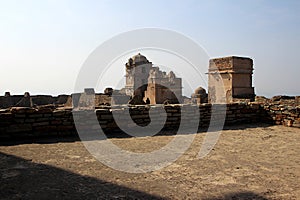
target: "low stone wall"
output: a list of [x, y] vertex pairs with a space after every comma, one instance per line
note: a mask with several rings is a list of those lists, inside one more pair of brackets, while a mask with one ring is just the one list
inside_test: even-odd
[[38, 95], [30, 96], [29, 93], [25, 93], [25, 95], [2, 96], [0, 96], [0, 108], [20, 107], [31, 107], [45, 105], [51, 104], [56, 105], [65, 105], [70, 97], [71, 96], [67, 95], [52, 96], [50, 95]]
[[28, 107], [12, 107], [14, 108], [0, 110], [0, 138], [21, 137], [43, 136], [56, 135], [67, 135], [74, 134], [74, 130], [75, 130], [72, 113], [72, 109], [63, 107], [60, 109], [46, 107], [37, 109]]
[[266, 121], [265, 122], [279, 125], [283, 125], [292, 127], [296, 127], [300, 128], [300, 96], [286, 96], [280, 95], [282, 96], [275, 96], [270, 99], [263, 97], [256, 97], [256, 102], [260, 103], [262, 107], [266, 114], [262, 117], [262, 121]]
[[283, 125], [291, 127], [296, 127], [300, 128], [300, 107], [295, 107], [286, 105], [274, 104], [264, 104], [266, 105], [262, 105], [264, 110], [265, 110], [265, 117], [261, 119], [267, 122], [279, 125]]
[[[157, 126], [163, 125], [163, 130], [178, 130], [179, 126], [187, 130], [190, 128], [195, 130], [195, 124], [199, 129], [206, 128], [210, 125], [211, 119], [217, 125], [222, 125], [222, 116], [225, 116], [225, 125], [231, 125], [249, 123], [264, 122], [274, 124], [281, 124], [291, 126], [300, 127], [300, 108], [273, 104], [263, 104], [255, 103], [234, 103], [221, 106], [208, 104], [194, 105], [189, 104], [185, 105], [161, 105], [151, 106], [147, 105], [143, 106], [121, 106], [113, 107], [105, 106], [92, 110], [74, 110], [70, 107], [61, 107], [47, 106], [36, 108], [15, 107], [7, 109], [0, 110], [0, 138], [34, 137], [49, 136], [53, 135], [58, 136], [73, 135], [77, 135], [76, 129], [74, 123], [75, 118], [77, 128], [85, 130], [99, 130], [99, 124], [106, 134], [113, 134], [121, 131], [115, 119], [120, 119], [123, 126], [128, 128], [133, 127], [137, 124], [140, 126], [146, 126], [150, 124]], [[166, 122], [162, 121], [160, 117], [166, 114]], [[152, 118], [148, 117], [150, 111]]]

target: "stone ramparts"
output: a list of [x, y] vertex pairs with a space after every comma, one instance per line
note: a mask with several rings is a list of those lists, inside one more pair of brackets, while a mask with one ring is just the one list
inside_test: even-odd
[[[73, 115], [79, 116], [81, 124], [75, 124], [88, 129], [99, 129], [99, 125], [107, 134], [111, 134], [121, 131], [116, 123], [115, 118], [125, 116], [128, 111], [132, 120], [128, 120], [124, 122], [123, 126], [132, 127], [136, 124], [140, 126], [147, 126], [150, 122], [154, 125], [163, 123], [159, 119], [160, 115], [166, 114], [166, 120], [164, 123], [163, 130], [177, 130], [181, 123], [186, 129], [191, 125], [199, 122], [198, 126], [199, 130], [203, 128], [207, 128], [210, 124], [210, 120], [222, 120], [222, 116], [225, 112], [225, 125], [230, 125], [263, 122], [273, 124], [280, 124], [293, 127], [300, 127], [300, 106], [294, 106], [284, 105], [272, 102], [266, 103], [260, 103], [255, 102], [251, 103], [231, 103], [219, 108], [218, 105], [214, 110], [214, 114], [212, 115], [212, 104], [191, 105], [193, 104], [180, 105], [176, 104], [172, 105], [161, 105], [151, 106], [147, 105], [141, 106], [117, 106], [113, 107], [107, 106], [100, 107], [94, 110], [74, 110], [70, 107], [65, 107], [43, 106], [37, 108], [23, 107], [14, 107], [0, 110], [0, 138], [7, 138], [35, 137], [50, 136], [56, 136], [75, 135], [77, 134], [74, 122]], [[98, 121], [97, 127], [91, 122], [92, 117]], [[154, 117], [150, 120], [149, 113], [149, 109]]]

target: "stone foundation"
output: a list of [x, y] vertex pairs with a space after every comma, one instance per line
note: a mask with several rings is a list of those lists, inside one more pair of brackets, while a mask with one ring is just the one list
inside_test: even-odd
[[[87, 129], [99, 129], [99, 125], [93, 128], [88, 119], [92, 117], [98, 120], [99, 124], [108, 135], [117, 132], [121, 132], [114, 119], [112, 112], [118, 112], [118, 116], [123, 114], [129, 110], [132, 121], [126, 121], [126, 127], [134, 126], [135, 123], [141, 126], [146, 126], [150, 123], [162, 123], [158, 120], [149, 118], [149, 109], [158, 116], [162, 108], [167, 114], [167, 119], [162, 130], [176, 131], [182, 120], [186, 129], [199, 117], [195, 115], [200, 114], [200, 120], [198, 130], [206, 128], [210, 125], [211, 117], [211, 104], [192, 105], [193, 104], [181, 105], [177, 105], [141, 106], [133, 106], [129, 107], [125, 105], [116, 107], [105, 106], [92, 110], [82, 110], [72, 111], [72, 107], [63, 107], [45, 106], [37, 108], [21, 107], [14, 107], [0, 110], [0, 137], [9, 139], [12, 138], [33, 137], [54, 136], [77, 135], [74, 123], [73, 114], [80, 113], [84, 121], [84, 125]], [[300, 109], [299, 105], [293, 106], [285, 105], [274, 102], [263, 103], [253, 102], [251, 103], [232, 103], [226, 105], [226, 114], [225, 125], [234, 125], [239, 124], [263, 122], [271, 124], [280, 124], [293, 127], [300, 127]], [[214, 116], [222, 115], [222, 110], [216, 109]], [[181, 112], [184, 108], [186, 114], [182, 115]], [[195, 112], [195, 109], [199, 109], [199, 112]]]

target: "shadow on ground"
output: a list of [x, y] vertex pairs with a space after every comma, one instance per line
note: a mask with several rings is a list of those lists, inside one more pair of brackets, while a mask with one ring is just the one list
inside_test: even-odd
[[243, 130], [251, 128], [267, 128], [275, 125], [271, 124], [265, 123], [250, 123], [248, 124], [243, 124], [229, 125], [225, 125], [223, 128], [223, 130]]
[[252, 192], [242, 192], [238, 193], [231, 193], [226, 195], [222, 197], [209, 198], [205, 198], [202, 200], [268, 200], [268, 199], [260, 195], [256, 194]]
[[2, 153], [0, 153], [0, 175], [1, 179], [0, 190], [0, 195], [1, 199], [162, 199], [162, 198], [139, 191], [90, 177], [84, 176], [77, 174], [51, 166], [43, 164], [37, 164], [27, 160], [14, 156]]
[[[11, 155], [0, 153], [0, 195], [1, 199], [52, 199], [131, 199], [164, 199], [161, 197], [157, 196], [133, 189], [98, 179], [73, 173], [72, 172], [48, 165], [35, 163], [25, 159]], [[213, 200], [217, 199], [224, 200], [248, 200], [252, 199], [263, 200], [267, 200], [266, 198], [252, 192], [243, 192], [239, 193], [227, 194], [221, 197], [203, 198], [206, 200]], [[160, 194], [163, 196], [167, 196], [171, 193], [166, 190], [166, 194]], [[172, 194], [171, 196], [176, 196], [176, 194]], [[189, 190], [184, 192], [189, 193]]]
[[[10, 146], [22, 144], [30, 144], [34, 143], [39, 144], [47, 144], [63, 142], [72, 142], [81, 141], [81, 140], [76, 132], [75, 132], [71, 135], [64, 136], [62, 135], [58, 136], [52, 135], [54, 136], [41, 136], [33, 137], [21, 138], [19, 137], [6, 139], [0, 141], [0, 146]], [[259, 127], [262, 128], [266, 128], [272, 126], [271, 124], [261, 123], [258, 123], [254, 124], [246, 124], [228, 125], [223, 127], [223, 130], [244, 130], [250, 128], [255, 128]], [[116, 131], [112, 132], [107, 131], [105, 134], [107, 138], [129, 138], [133, 137], [121, 131], [117, 132]], [[168, 136], [177, 134], [177, 130], [162, 130], [162, 131], [156, 134], [155, 136], [161, 136], [166, 135]], [[198, 130], [198, 133], [204, 133], [208, 131], [208, 128], [202, 128]], [[183, 133], [186, 134], [196, 134], [193, 132], [189, 132], [187, 129], [187, 133]]]

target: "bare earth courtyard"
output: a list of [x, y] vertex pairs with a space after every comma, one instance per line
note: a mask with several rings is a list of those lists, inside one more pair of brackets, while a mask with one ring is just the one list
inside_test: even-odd
[[[167, 167], [150, 173], [140, 174], [133, 174], [117, 171], [105, 166], [92, 157], [80, 141], [71, 139], [58, 141], [54, 141], [50, 139], [38, 141], [34, 143], [4, 144], [0, 145], [0, 199], [131, 199], [300, 199], [300, 129], [281, 126], [269, 126], [262, 124], [258, 125], [236, 126], [223, 131], [221, 137], [211, 153], [203, 159], [198, 159], [197, 155], [206, 133], [199, 133], [188, 151], [174, 163]], [[112, 141], [121, 148], [135, 152], [145, 152], [158, 149], [169, 142], [173, 136], [157, 136], [144, 138], [113, 138]]]

